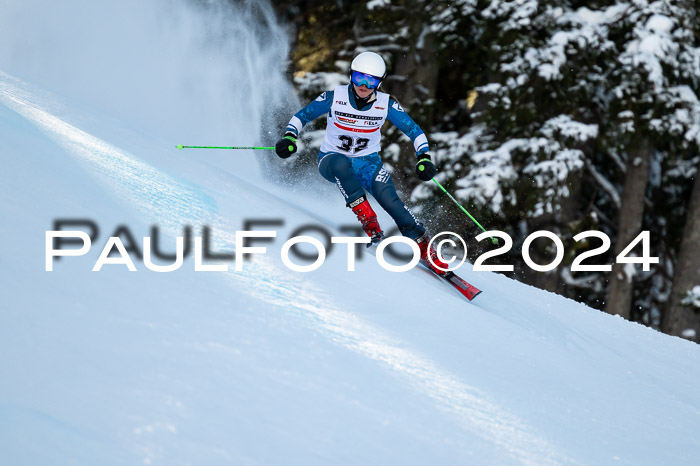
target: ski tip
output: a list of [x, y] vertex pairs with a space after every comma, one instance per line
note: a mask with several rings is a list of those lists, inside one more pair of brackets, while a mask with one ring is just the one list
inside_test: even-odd
[[180, 144], [176, 146], [178, 148], [176, 149], [182, 150], [184, 146], [181, 144]]

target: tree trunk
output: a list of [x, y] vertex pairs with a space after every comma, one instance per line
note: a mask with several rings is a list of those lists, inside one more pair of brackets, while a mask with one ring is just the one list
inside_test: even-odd
[[[618, 231], [615, 249], [615, 256], [619, 254], [638, 236], [641, 231], [644, 209], [644, 203], [649, 174], [649, 169], [652, 149], [648, 140], [644, 139], [630, 153], [621, 201]], [[625, 272], [630, 267], [637, 267], [631, 264], [614, 264], [612, 271], [605, 311], [611, 314], [618, 314], [626, 319], [630, 319], [634, 284], [633, 277]]]
[[[700, 163], [697, 168], [693, 189], [689, 204], [684, 232], [680, 247], [678, 260], [676, 264], [671, 294], [667, 303], [663, 317], [661, 330], [667, 333], [678, 336], [684, 336], [700, 343], [700, 312], [689, 305], [683, 305], [681, 302], [689, 290], [700, 284], [700, 230]], [[683, 335], [685, 330], [690, 330], [689, 334]]]

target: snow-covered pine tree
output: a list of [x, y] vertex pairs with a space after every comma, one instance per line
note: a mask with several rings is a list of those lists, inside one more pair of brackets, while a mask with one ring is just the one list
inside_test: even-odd
[[[697, 23], [691, 2], [646, 1], [622, 2], [495, 1], [462, 3], [472, 9], [470, 18], [478, 18], [473, 28], [479, 32], [476, 47], [487, 50], [486, 60], [471, 66], [485, 66], [472, 127], [465, 132], [432, 135], [444, 145], [437, 155], [443, 166], [439, 178], [454, 189], [461, 200], [486, 207], [492, 215], [505, 218], [517, 244], [533, 229], [548, 228], [567, 238], [586, 229], [602, 230], [619, 243], [618, 250], [636, 236], [641, 228], [656, 230], [666, 224], [669, 213], [655, 210], [650, 197], [654, 189], [671, 189], [659, 180], [678, 181], [664, 172], [696, 153], [697, 97]], [[631, 317], [657, 326], [659, 322], [659, 309], [671, 283], [662, 265], [637, 276], [639, 291], [634, 295], [632, 284], [609, 307], [629, 317], [631, 309], [643, 309]], [[539, 281], [540, 285], [599, 306], [604, 300], [609, 273], [571, 274], [566, 267], [560, 267], [561, 276]], [[445, 41], [465, 20], [461, 16], [441, 17]], [[668, 262], [664, 237], [655, 236], [652, 252]], [[430, 188], [421, 186], [413, 192], [415, 201], [431, 197]], [[568, 250], [590, 249], [591, 244], [567, 242]], [[609, 264], [616, 258], [610, 251], [596, 261]], [[685, 212], [680, 194], [675, 210]], [[674, 190], [688, 193], [684, 187]]]
[[[604, 70], [596, 67], [596, 56], [611, 52], [614, 48], [603, 34], [561, 2], [522, 1], [497, 1], [476, 5], [477, 27], [479, 34], [477, 46], [487, 51], [485, 62], [472, 66], [485, 66], [473, 117], [475, 123], [466, 134], [445, 141], [445, 147], [438, 153], [442, 168], [440, 180], [453, 187], [460, 200], [487, 208], [490, 212], [482, 212], [487, 218], [501, 217], [503, 222], [490, 221], [507, 229], [516, 242], [514, 252], [518, 252], [524, 238], [531, 232], [542, 229], [551, 230], [565, 238], [581, 223], [581, 180], [587, 161], [595, 152], [599, 116], [604, 108], [596, 89], [604, 79]], [[525, 280], [562, 293], [564, 281], [558, 274], [532, 274]], [[532, 249], [531, 254], [535, 262], [548, 263], [550, 243], [545, 241]], [[413, 196], [418, 199], [427, 195], [419, 190]], [[520, 262], [519, 270], [529, 270]], [[509, 260], [518, 260], [518, 253]]]
[[[697, 154], [700, 141], [698, 129], [698, 87], [700, 55], [695, 7], [691, 1], [638, 0], [624, 5], [615, 21], [609, 22], [610, 36], [614, 37], [619, 51], [609, 80], [610, 122], [602, 132], [607, 144], [622, 160], [625, 180], [621, 199], [616, 252], [620, 252], [642, 230], [663, 231], [669, 220], [668, 200], [657, 207], [652, 201], [655, 190], [668, 188], [659, 186], [664, 167], [672, 166]], [[670, 284], [662, 266], [653, 268], [650, 272], [642, 272], [638, 266], [616, 266], [613, 270], [606, 311], [659, 325], [660, 310], [667, 295]], [[668, 248], [663, 246], [670, 238], [653, 236], [651, 256], [658, 256], [669, 265]], [[687, 186], [681, 186], [679, 190], [687, 192]]]

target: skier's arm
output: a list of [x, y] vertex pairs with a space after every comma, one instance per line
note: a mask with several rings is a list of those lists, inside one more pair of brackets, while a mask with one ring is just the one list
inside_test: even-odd
[[394, 125], [410, 138], [414, 145], [416, 156], [420, 159], [422, 154], [428, 153], [429, 149], [427, 138], [420, 127], [403, 109], [396, 100], [390, 98], [389, 103], [388, 113], [387, 117]]
[[297, 150], [297, 139], [302, 128], [307, 124], [320, 116], [329, 112], [333, 101], [334, 91], [326, 91], [320, 95], [316, 99], [300, 110], [293, 116], [287, 126], [283, 138], [278, 141], [275, 146], [275, 151], [279, 157], [285, 159], [294, 154]]
[[419, 178], [423, 181], [429, 181], [436, 175], [437, 171], [435, 166], [431, 160], [427, 138], [418, 124], [413, 121], [410, 117], [403, 109], [398, 102], [390, 98], [387, 118], [405, 134], [412, 140], [416, 152], [416, 156], [418, 161], [416, 165], [416, 172]]
[[287, 133], [291, 133], [297, 138], [301, 130], [305, 125], [324, 114], [327, 114], [330, 110], [333, 101], [334, 91], [326, 91], [320, 95], [316, 99], [300, 110], [293, 116], [287, 126], [286, 131]]

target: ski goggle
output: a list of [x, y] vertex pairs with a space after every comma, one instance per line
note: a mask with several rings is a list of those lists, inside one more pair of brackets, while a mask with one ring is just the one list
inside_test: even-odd
[[358, 71], [353, 71], [351, 77], [352, 83], [358, 86], [365, 85], [369, 89], [376, 89], [379, 85], [382, 79], [368, 74], [362, 73]]

